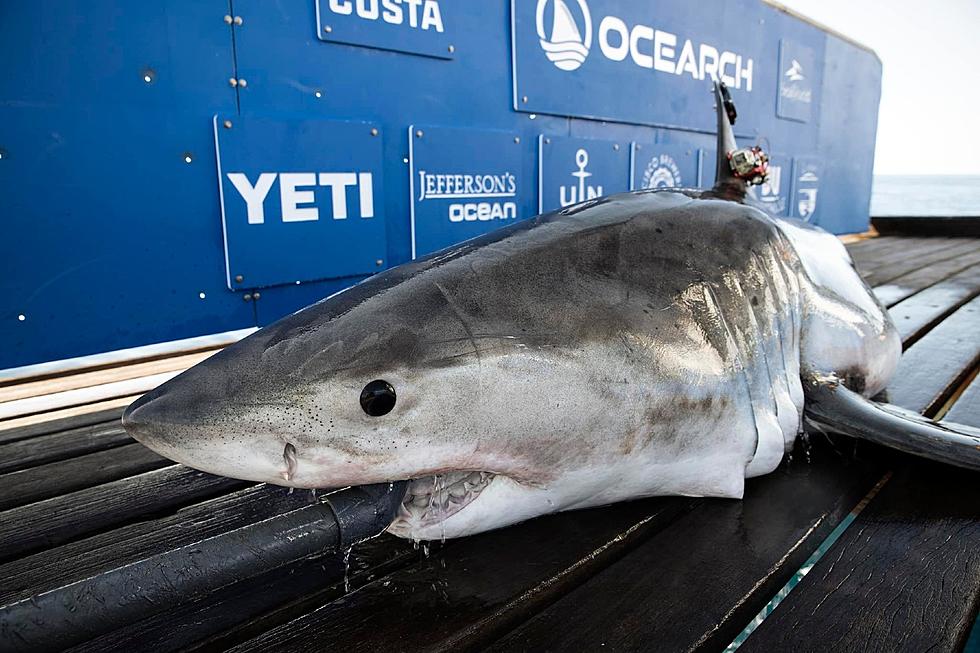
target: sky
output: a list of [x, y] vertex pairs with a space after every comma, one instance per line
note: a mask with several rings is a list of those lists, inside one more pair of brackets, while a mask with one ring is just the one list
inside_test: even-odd
[[860, 42], [876, 51], [883, 63], [883, 77], [874, 174], [980, 174], [980, 76], [976, 73], [980, 59], [980, 0], [936, 0], [929, 2], [906, 0], [780, 0], [783, 4]]

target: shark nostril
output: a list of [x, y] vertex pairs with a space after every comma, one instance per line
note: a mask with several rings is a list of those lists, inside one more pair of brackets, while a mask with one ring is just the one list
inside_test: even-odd
[[282, 474], [284, 480], [289, 481], [295, 474], [297, 464], [296, 449], [292, 443], [287, 443], [284, 448], [283, 457], [286, 467], [285, 471]]

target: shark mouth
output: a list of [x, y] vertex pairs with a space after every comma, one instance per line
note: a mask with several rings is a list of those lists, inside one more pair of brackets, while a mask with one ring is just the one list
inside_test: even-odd
[[494, 473], [478, 471], [461, 471], [424, 477], [410, 481], [406, 494], [398, 513], [388, 530], [395, 535], [406, 536], [419, 529], [439, 524], [462, 510], [473, 502], [490, 484], [496, 476]]

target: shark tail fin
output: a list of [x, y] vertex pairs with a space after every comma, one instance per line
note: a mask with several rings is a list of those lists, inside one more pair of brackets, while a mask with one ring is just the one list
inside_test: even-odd
[[980, 428], [951, 423], [934, 421], [916, 413], [890, 404], [874, 402], [847, 388], [835, 380], [827, 381], [821, 380], [805, 384], [806, 400], [805, 415], [809, 423], [826, 429], [873, 442], [908, 453], [944, 463], [980, 472]]

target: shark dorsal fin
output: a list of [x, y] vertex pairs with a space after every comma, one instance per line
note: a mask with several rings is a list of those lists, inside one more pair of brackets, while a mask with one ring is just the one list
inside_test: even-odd
[[717, 120], [717, 146], [716, 179], [712, 192], [716, 196], [737, 201], [744, 199], [747, 189], [747, 184], [745, 180], [738, 177], [732, 167], [730, 157], [737, 149], [737, 144], [734, 136], [733, 125], [737, 114], [727, 88], [721, 81], [715, 81], [714, 86]]

